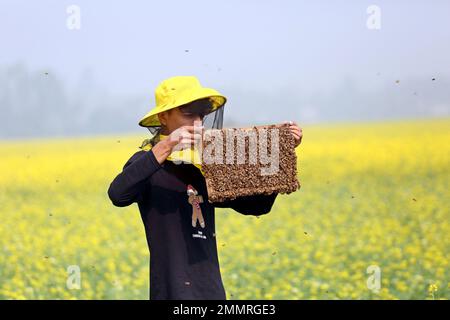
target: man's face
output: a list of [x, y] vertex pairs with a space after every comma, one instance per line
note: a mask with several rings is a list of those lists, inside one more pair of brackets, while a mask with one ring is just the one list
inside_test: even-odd
[[168, 135], [169, 134], [178, 128], [182, 126], [193, 126], [195, 121], [202, 122], [205, 115], [211, 112], [211, 106], [208, 100], [198, 100], [189, 104], [172, 109], [162, 113], [159, 116], [160, 122], [164, 125], [167, 130], [164, 134]]

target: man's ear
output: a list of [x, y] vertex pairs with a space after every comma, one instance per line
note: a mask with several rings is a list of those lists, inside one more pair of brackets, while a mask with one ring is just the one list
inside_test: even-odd
[[164, 111], [162, 112], [157, 115], [161, 124], [161, 125], [166, 126], [167, 124], [167, 118], [168, 114], [167, 111]]

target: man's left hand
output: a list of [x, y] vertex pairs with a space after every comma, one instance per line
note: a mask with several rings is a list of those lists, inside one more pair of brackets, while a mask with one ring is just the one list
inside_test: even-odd
[[295, 147], [299, 146], [301, 142], [303, 136], [302, 129], [295, 122], [291, 121], [287, 121], [284, 123], [289, 123], [291, 132], [295, 140]]

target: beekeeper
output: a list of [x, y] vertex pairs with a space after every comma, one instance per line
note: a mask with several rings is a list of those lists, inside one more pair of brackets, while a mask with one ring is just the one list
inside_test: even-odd
[[[115, 206], [122, 207], [137, 203], [144, 226], [150, 254], [150, 299], [207, 299], [226, 300], [226, 295], [221, 276], [218, 258], [215, 228], [215, 207], [230, 208], [244, 215], [261, 215], [269, 213], [278, 194], [240, 197], [234, 200], [220, 203], [209, 203], [205, 180], [199, 164], [176, 161], [180, 159], [180, 150], [174, 151], [176, 146], [192, 144], [200, 139], [200, 134], [194, 131], [194, 121], [201, 121], [204, 128], [222, 129], [224, 106], [227, 99], [216, 90], [203, 87], [195, 76], [178, 76], [163, 80], [155, 90], [156, 106], [140, 120], [139, 125], [148, 128], [154, 136], [144, 142], [139, 150], [125, 164], [122, 172], [117, 175], [110, 185], [108, 191], [109, 198]], [[301, 141], [303, 131], [293, 122], [290, 127], [298, 146]]]

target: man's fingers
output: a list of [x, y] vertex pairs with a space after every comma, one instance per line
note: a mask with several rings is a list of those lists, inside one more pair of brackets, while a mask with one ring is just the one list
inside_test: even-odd
[[175, 143], [193, 143], [202, 139], [202, 135], [198, 133], [192, 133], [185, 131], [181, 131], [171, 136], [171, 141]]
[[188, 135], [182, 138], [179, 143], [186, 144], [193, 144], [198, 142], [201, 141], [202, 136], [198, 134], [191, 134], [193, 135]]
[[302, 139], [303, 135], [300, 128], [296, 127], [291, 127], [291, 132], [294, 137], [295, 140], [297, 145], [299, 145]]
[[200, 141], [202, 137], [202, 135], [200, 134], [194, 133], [196, 134], [194, 134], [187, 133], [183, 135], [183, 139], [185, 139], [195, 141]]
[[300, 128], [296, 127], [290, 127], [291, 131], [291, 132], [299, 134], [302, 134], [302, 130]]
[[194, 130], [194, 126], [183, 126], [179, 128], [183, 131], [193, 132]]
[[301, 137], [299, 138], [301, 138], [303, 134], [301, 129], [296, 128], [292, 128], [291, 131], [292, 133], [297, 135]]
[[204, 128], [204, 126], [184, 126], [180, 128], [183, 130], [191, 133], [202, 131]]
[[196, 138], [196, 139], [201, 137], [202, 135], [200, 133], [196, 132], [185, 131], [181, 131], [178, 135], [182, 137], [180, 138]]
[[195, 139], [191, 138], [187, 137], [189, 138], [183, 138], [180, 142], [180, 143], [185, 144], [193, 144], [195, 141]]
[[297, 140], [299, 140], [301, 138], [300, 135], [299, 135], [295, 133], [293, 133], [294, 138]]
[[190, 142], [181, 142], [177, 144], [172, 150], [173, 151], [180, 151], [185, 149], [189, 149], [191, 148], [193, 144]]

